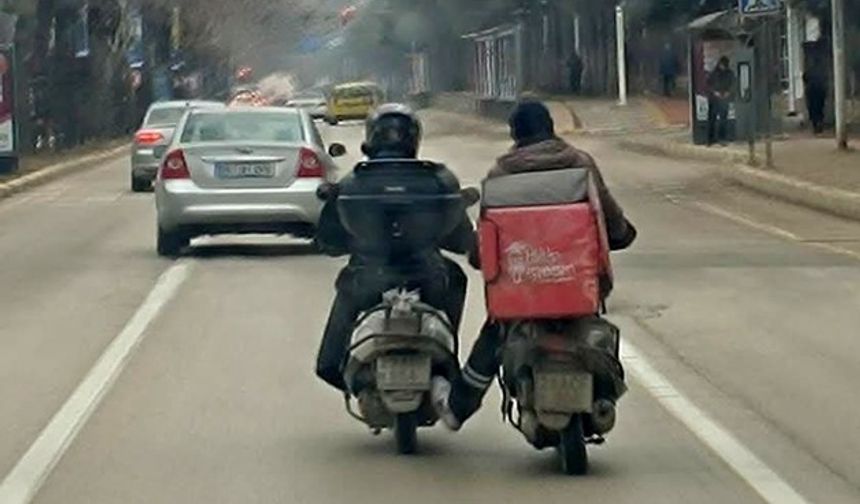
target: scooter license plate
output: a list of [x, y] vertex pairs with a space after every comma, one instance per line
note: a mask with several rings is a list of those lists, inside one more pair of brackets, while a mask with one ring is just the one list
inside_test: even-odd
[[591, 412], [593, 400], [593, 377], [590, 373], [570, 371], [545, 371], [535, 373], [535, 394], [536, 408], [541, 411], [569, 413], [580, 413]]
[[431, 360], [429, 355], [390, 355], [381, 357], [376, 362], [376, 377], [378, 390], [429, 390], [431, 377]]

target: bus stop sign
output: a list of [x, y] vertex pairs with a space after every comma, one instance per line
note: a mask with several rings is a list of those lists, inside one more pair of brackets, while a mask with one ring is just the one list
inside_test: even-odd
[[739, 0], [739, 11], [741, 15], [748, 16], [771, 14], [773, 14], [781, 12], [783, 1], [781, 0]]

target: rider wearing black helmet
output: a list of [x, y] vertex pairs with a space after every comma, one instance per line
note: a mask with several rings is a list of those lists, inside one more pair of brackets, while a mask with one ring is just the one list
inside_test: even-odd
[[[457, 228], [433, 249], [406, 254], [391, 253], [386, 243], [376, 243], [371, 239], [352, 239], [340, 219], [337, 207], [337, 193], [347, 191], [362, 183], [356, 168], [332, 189], [323, 210], [316, 239], [318, 244], [325, 253], [332, 256], [350, 255], [350, 262], [341, 272], [336, 282], [337, 295], [331, 310], [317, 359], [316, 374], [335, 388], [345, 389], [341, 367], [347, 352], [354, 323], [361, 312], [372, 308], [380, 302], [382, 293], [397, 286], [397, 281], [405, 275], [414, 278], [426, 302], [445, 311], [454, 328], [458, 328], [465, 299], [467, 278], [461, 268], [441, 254], [441, 249], [460, 254], [470, 253], [475, 248], [474, 227], [464, 210]], [[370, 160], [388, 160], [384, 163], [363, 165], [362, 170], [372, 170], [376, 179], [390, 176], [392, 181], [401, 180], [413, 173], [432, 182], [432, 190], [459, 191], [460, 187], [456, 176], [443, 165], [434, 163], [415, 163], [421, 139], [421, 123], [406, 105], [388, 104], [378, 108], [368, 119], [362, 151]], [[434, 176], [426, 177], [428, 169]]]
[[422, 134], [422, 128], [419, 120], [408, 106], [401, 104], [386, 104], [381, 106], [371, 114], [366, 123], [366, 140], [362, 146], [362, 152], [371, 159], [387, 159], [392, 158], [415, 159], [417, 155]]

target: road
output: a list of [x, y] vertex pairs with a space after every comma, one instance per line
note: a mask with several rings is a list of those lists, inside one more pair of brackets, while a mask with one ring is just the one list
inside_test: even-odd
[[[597, 157], [616, 196], [640, 229], [641, 239], [632, 250], [615, 257], [617, 289], [610, 305], [611, 317], [623, 328], [632, 389], [620, 405], [620, 424], [605, 446], [591, 449], [592, 474], [581, 479], [558, 476], [553, 452], [536, 452], [500, 419], [498, 393], [491, 393], [482, 412], [457, 435], [438, 428], [421, 432], [422, 454], [413, 458], [396, 457], [390, 436], [373, 437], [343, 412], [342, 398], [313, 378], [314, 355], [333, 293], [331, 285], [342, 261], [316, 256], [303, 243], [265, 237], [203, 239], [180, 261], [159, 260], [154, 251], [154, 210], [151, 195], [129, 193], [125, 158], [0, 202], [0, 475], [0, 502], [75, 503], [420, 503], [581, 502], [654, 503], [860, 502], [860, 406], [855, 384], [860, 382], [860, 312], [860, 225], [770, 200], [723, 183], [708, 166], [671, 161], [618, 151], [612, 139], [575, 139]], [[466, 182], [475, 183], [507, 145], [503, 128], [430, 111], [424, 155], [447, 162]], [[467, 347], [482, 322], [481, 278], [473, 272], [463, 337]], [[325, 129], [326, 140], [346, 142], [355, 161], [361, 133], [360, 124]], [[77, 385], [100, 381], [109, 385], [92, 413]], [[116, 376], [98, 364], [101, 354], [123, 347], [125, 354]], [[76, 434], [68, 443], [50, 438], [53, 427]], [[79, 407], [78, 416], [53, 416], [67, 404]]]

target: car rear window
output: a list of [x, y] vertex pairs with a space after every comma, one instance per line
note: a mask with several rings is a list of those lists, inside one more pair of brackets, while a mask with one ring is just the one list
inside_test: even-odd
[[145, 126], [162, 125], [167, 126], [171, 126], [175, 125], [179, 122], [186, 110], [186, 107], [165, 108], [155, 108], [151, 110], [146, 121]]
[[299, 115], [282, 113], [242, 112], [214, 113], [196, 114], [189, 117], [182, 134], [181, 143], [190, 143], [229, 141], [272, 142], [298, 142], [304, 140], [303, 130]]
[[374, 95], [374, 91], [370, 88], [360, 87], [352, 87], [348, 88], [337, 89], [334, 94], [339, 98], [356, 98], [371, 97]]

